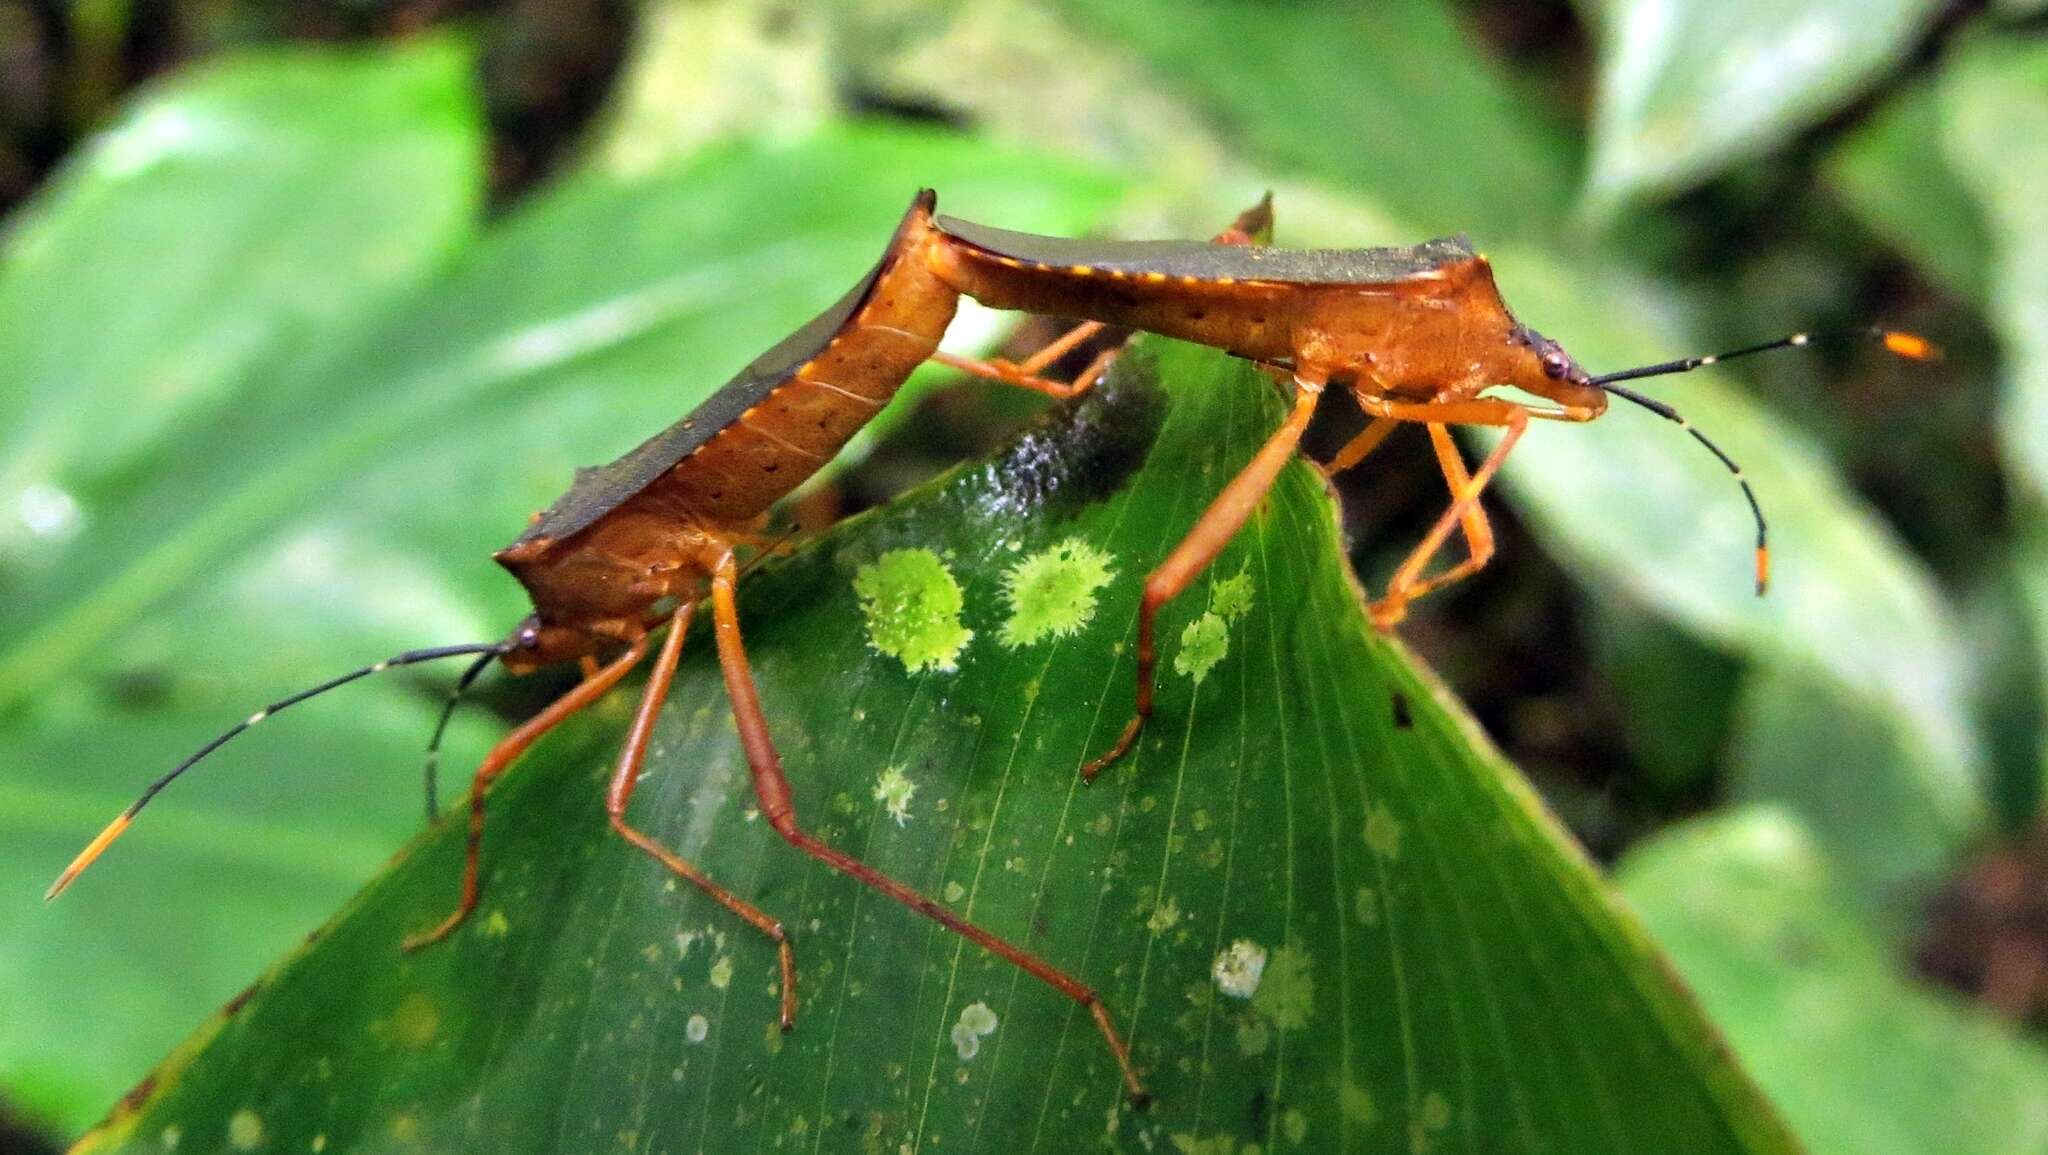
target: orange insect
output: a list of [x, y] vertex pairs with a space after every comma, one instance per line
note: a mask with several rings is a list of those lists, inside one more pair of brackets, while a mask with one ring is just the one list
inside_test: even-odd
[[[934, 217], [930, 191], [915, 198], [879, 264], [838, 302], [755, 361], [689, 415], [609, 465], [579, 472], [572, 488], [495, 557], [527, 588], [535, 611], [501, 642], [410, 651], [285, 698], [248, 717], [157, 780], [76, 857], [49, 890], [55, 898], [172, 779], [249, 727], [316, 694], [393, 667], [473, 654], [457, 695], [494, 660], [515, 674], [573, 660], [584, 667], [583, 682], [495, 744], [472, 777], [463, 877], [453, 911], [403, 944], [413, 951], [454, 933], [478, 905], [486, 790], [536, 739], [607, 693], [647, 656], [654, 631], [668, 626], [606, 792], [608, 821], [620, 836], [776, 942], [781, 972], [781, 1027], [792, 1028], [797, 1010], [794, 951], [783, 925], [630, 823], [629, 805], [694, 613], [709, 600], [719, 661], [762, 816], [789, 844], [1014, 964], [1090, 1011], [1134, 1101], [1145, 1092], [1107, 1008], [1089, 985], [809, 833], [801, 824], [749, 666], [735, 601], [740, 549], [754, 545], [768, 510], [831, 459], [926, 359], [1062, 398], [1087, 390], [1112, 356], [1106, 352], [1070, 384], [1047, 379], [1040, 371], [1108, 323], [1199, 341], [1267, 365], [1293, 384], [1291, 414], [1147, 581], [1140, 617], [1136, 712], [1112, 749], [1083, 768], [1089, 777], [1130, 747], [1152, 708], [1153, 626], [1159, 607], [1183, 589], [1237, 532], [1293, 452], [1326, 386], [1348, 387], [1376, 421], [1330, 463], [1333, 470], [1357, 463], [1403, 420], [1428, 426], [1454, 501], [1398, 572], [1372, 614], [1383, 627], [1399, 620], [1408, 601], [1483, 566], [1492, 543], [1478, 498], [1531, 416], [1590, 421], [1615, 393], [1681, 421], [1672, 410], [1615, 383], [1805, 341], [1804, 335], [1723, 355], [1591, 378], [1553, 343], [1517, 323], [1497, 294], [1487, 263], [1459, 238], [1409, 248], [1295, 252], [1250, 246], [1269, 221], [1264, 202], [1213, 242], [1100, 243], [1035, 237]], [[963, 293], [994, 306], [1072, 318], [1083, 324], [1023, 364], [966, 360], [936, 350]], [[1467, 472], [1446, 430], [1451, 423], [1497, 424], [1508, 431], [1477, 471]], [[1460, 526], [1470, 547], [1467, 560], [1426, 580], [1421, 569]], [[1493, 384], [1514, 384], [1555, 404], [1541, 409], [1479, 395]], [[1910, 356], [1915, 338], [1887, 333], [1887, 345]], [[1759, 586], [1763, 580], [1763, 520], [1758, 512]]]
[[[1768, 584], [1767, 521], [1752, 489], [1733, 459], [1670, 406], [1626, 387], [1620, 382], [1681, 372], [1818, 339], [1804, 332], [1732, 351], [1591, 376], [1555, 342], [1518, 322], [1497, 290], [1489, 262], [1462, 237], [1436, 239], [1411, 248], [1301, 251], [1179, 242], [1091, 242], [1032, 236], [941, 218], [938, 225], [959, 243], [941, 250], [948, 282], [988, 306], [1120, 324], [1218, 348], [1267, 366], [1292, 385], [1293, 405], [1286, 420], [1212, 502], [1188, 534], [1146, 580], [1139, 618], [1134, 713], [1110, 749], [1081, 768], [1089, 780], [1131, 748], [1153, 708], [1156, 614], [1217, 556], [1257, 506], [1297, 447], [1327, 387], [1345, 387], [1373, 421], [1325, 466], [1331, 474], [1360, 463], [1403, 421], [1425, 425], [1453, 501], [1395, 572], [1369, 615], [1384, 630], [1401, 621], [1411, 601], [1482, 569], [1494, 551], [1492, 532], [1479, 499], [1532, 418], [1581, 422], [1601, 416], [1612, 393], [1678, 423], [1722, 462], [1738, 481], [1756, 521], [1755, 580], [1759, 596]], [[1469, 472], [1447, 428], [1451, 424], [1492, 425], [1505, 431], [1478, 469]], [[1936, 355], [1930, 342], [1909, 333], [1868, 330], [1892, 353], [1921, 360]], [[1427, 578], [1423, 571], [1456, 531], [1463, 530], [1467, 558]], [[1553, 403], [1536, 407], [1482, 394], [1509, 385]]]

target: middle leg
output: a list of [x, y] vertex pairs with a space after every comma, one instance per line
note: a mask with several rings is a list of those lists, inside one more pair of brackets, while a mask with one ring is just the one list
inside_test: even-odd
[[793, 793], [781, 767], [744, 648], [735, 600], [737, 566], [728, 552], [717, 562], [711, 586], [716, 641], [728, 695], [763, 817], [789, 843], [807, 855], [927, 917], [1039, 979], [1089, 1011], [1117, 1063], [1125, 1087], [1134, 1102], [1144, 1102], [1145, 1093], [1130, 1060], [1129, 1052], [1097, 992], [1034, 954], [962, 918], [910, 886], [884, 874], [854, 856], [830, 846], [799, 826], [794, 809]]
[[[1465, 511], [1460, 523], [1467, 547], [1467, 556], [1461, 561], [1436, 574], [1417, 582], [1407, 593], [1411, 600], [1467, 577], [1487, 565], [1494, 553], [1494, 540], [1489, 520], [1483, 505], [1474, 501]], [[1427, 427], [1441, 468], [1454, 501], [1462, 497], [1473, 485], [1459, 451], [1446, 425], [1431, 422]]]
[[[1477, 424], [1503, 427], [1504, 434], [1479, 467], [1454, 494], [1453, 501], [1392, 576], [1385, 596], [1368, 607], [1375, 626], [1385, 631], [1405, 617], [1407, 604], [1416, 596], [1445, 584], [1441, 581], [1422, 582], [1421, 571], [1477, 507], [1479, 498], [1527, 427], [1528, 412], [1521, 406], [1493, 398], [1484, 398], [1420, 402], [1397, 402], [1379, 398], [1360, 398], [1361, 405], [1372, 415], [1433, 424]], [[1447, 464], [1446, 473], [1456, 484], [1456, 476]], [[1478, 567], [1474, 565], [1457, 574], [1462, 577]], [[1462, 462], [1457, 462], [1456, 472], [1463, 473]], [[1455, 457], [1455, 445], [1450, 445], [1451, 456]]]
[[671, 686], [696, 602], [686, 602], [676, 609], [631, 726], [606, 795], [606, 809], [610, 825], [622, 838], [769, 937], [777, 946], [781, 977], [780, 1028], [786, 1032], [793, 1028], [797, 1005], [793, 949], [781, 923], [711, 879], [707, 874], [626, 821], [626, 812], [640, 775], [656, 718]]
[[1139, 615], [1134, 713], [1110, 749], [1081, 767], [1082, 778], [1090, 781], [1131, 748], [1152, 711], [1156, 654], [1154, 636], [1156, 616], [1163, 605], [1183, 591], [1228, 544], [1268, 493], [1285, 464], [1292, 457], [1315, 412], [1326, 382], [1324, 374], [1304, 368], [1295, 374], [1296, 394], [1290, 415], [1216, 497], [1173, 551], [1146, 579]]

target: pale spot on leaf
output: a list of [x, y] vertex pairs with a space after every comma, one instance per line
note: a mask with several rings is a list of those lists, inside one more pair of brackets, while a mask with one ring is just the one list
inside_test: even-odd
[[1236, 941], [1217, 955], [1212, 965], [1212, 976], [1219, 990], [1229, 996], [1242, 999], [1252, 998], [1259, 988], [1269, 955], [1266, 950], [1251, 940], [1241, 939]]
[[1155, 934], [1163, 933], [1178, 923], [1183, 915], [1174, 899], [1168, 898], [1155, 905], [1146, 924], [1149, 930]]
[[1253, 998], [1253, 1006], [1282, 1030], [1300, 1029], [1308, 1024], [1313, 1010], [1313, 979], [1308, 952], [1290, 943], [1279, 947], [1273, 954], [1264, 978]]
[[906, 825], [910, 817], [910, 803], [917, 789], [917, 785], [908, 778], [903, 767], [892, 765], [884, 769], [878, 776], [873, 792], [874, 800], [884, 803], [885, 811], [900, 826]]
[[252, 1110], [244, 1108], [235, 1112], [228, 1121], [227, 1136], [230, 1145], [237, 1150], [247, 1151], [254, 1150], [263, 1142], [265, 1131], [261, 1118]]
[[1374, 804], [1369, 811], [1364, 830], [1365, 841], [1375, 854], [1387, 859], [1393, 859], [1399, 856], [1403, 834], [1403, 825], [1384, 804]]

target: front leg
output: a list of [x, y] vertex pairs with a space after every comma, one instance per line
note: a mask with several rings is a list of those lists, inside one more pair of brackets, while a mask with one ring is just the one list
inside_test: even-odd
[[1147, 578], [1139, 613], [1135, 711], [1110, 749], [1081, 768], [1083, 778], [1090, 781], [1131, 748], [1152, 711], [1156, 654], [1154, 639], [1156, 618], [1161, 607], [1180, 593], [1215, 559], [1269, 492], [1281, 469], [1292, 458], [1322, 396], [1327, 373], [1303, 366], [1295, 375], [1295, 399], [1289, 416], [1207, 508], [1180, 543]]
[[[1409, 403], [1361, 396], [1360, 405], [1372, 416], [1429, 424], [1438, 442], [1439, 459], [1453, 490], [1453, 501], [1395, 572], [1385, 596], [1368, 607], [1375, 626], [1386, 631], [1404, 618], [1409, 601], [1479, 569], [1491, 555], [1491, 535], [1478, 508], [1478, 499], [1526, 428], [1529, 415], [1524, 407], [1496, 399], [1486, 398]], [[1461, 481], [1463, 470], [1446, 433], [1438, 428], [1444, 424], [1477, 424], [1504, 427], [1505, 433], [1474, 474]], [[1422, 581], [1421, 571], [1463, 523], [1473, 558], [1433, 580]]]

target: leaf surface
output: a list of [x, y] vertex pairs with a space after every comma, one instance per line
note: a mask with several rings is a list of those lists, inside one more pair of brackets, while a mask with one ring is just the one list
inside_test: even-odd
[[1596, 205], [1679, 191], [1776, 145], [1845, 103], [1881, 71], [1899, 60], [1941, 6], [1931, 0], [1739, 0], [1600, 0], [1586, 5], [1599, 36], [1600, 56], [1588, 198]]
[[[420, 823], [420, 750], [453, 671], [422, 669], [357, 686], [240, 740], [150, 809], [150, 825], [51, 909], [38, 900], [57, 868], [152, 777], [253, 708], [351, 667], [409, 647], [499, 636], [525, 611], [519, 589], [487, 556], [567, 483], [573, 468], [612, 458], [689, 408], [762, 350], [845, 290], [874, 260], [920, 178], [937, 183], [951, 209], [1048, 231], [1075, 232], [1113, 196], [1114, 184], [1018, 151], [930, 133], [844, 131], [773, 146], [720, 148], [658, 172], [575, 176], [490, 228], [451, 263], [346, 325], [294, 328], [300, 351], [278, 370], [236, 379], [239, 401], [192, 414], [176, 451], [85, 501], [76, 533], [43, 545], [36, 567], [15, 575], [0, 609], [0, 667], [13, 670], [15, 707], [0, 732], [0, 925], [0, 1003], [27, 1009], [0, 1017], [0, 1084], [48, 1117], [83, 1127], [190, 1023], [328, 915]], [[361, 216], [292, 216], [293, 185], [222, 156], [222, 182], [270, 180], [274, 233], [246, 241], [273, 259], [264, 299], [310, 294], [339, 277], [335, 261], [308, 255], [363, 246]], [[399, 115], [353, 121], [338, 182], [382, 180], [377, 140], [410, 158], [417, 126]], [[185, 250], [137, 245], [97, 256], [120, 284], [175, 282]], [[150, 377], [109, 370], [102, 403], [116, 410], [148, 407]], [[460, 720], [446, 765], [476, 757], [493, 724], [481, 710]], [[155, 211], [151, 196], [130, 207], [108, 192], [96, 211], [104, 222]], [[42, 427], [90, 444], [78, 408]], [[303, 93], [308, 80], [286, 72], [270, 100]], [[378, 91], [360, 71], [341, 68], [334, 84]], [[244, 242], [225, 242], [221, 264], [240, 269]], [[498, 705], [510, 714], [533, 708], [529, 689]], [[70, 218], [68, 185], [47, 211]], [[120, 302], [121, 318], [160, 299]]]
[[2048, 1141], [2048, 1053], [1983, 1013], [1907, 980], [1886, 941], [1857, 918], [1818, 843], [1785, 810], [1756, 806], [1678, 827], [1633, 851], [1618, 871], [1621, 886], [1756, 1076], [1775, 1098], [1813, 1155], [1923, 1155], [1959, 1151], [1998, 1155], [2037, 1151]]
[[[1279, 419], [1282, 404], [1262, 375], [1207, 351], [1145, 340], [1089, 399], [1031, 429], [1008, 450], [845, 525], [751, 576], [741, 598], [750, 651], [803, 819], [822, 836], [1095, 984], [1131, 1039], [1158, 1103], [1131, 1114], [1088, 1015], [1053, 992], [781, 844], [757, 814], [707, 641], [695, 637], [660, 722], [633, 814], [647, 830], [786, 922], [796, 936], [802, 1009], [793, 1034], [774, 1031], [775, 959], [768, 943], [608, 833], [597, 801], [632, 695], [624, 692], [542, 744], [491, 798], [484, 905], [452, 942], [406, 958], [396, 944], [452, 901], [462, 823], [436, 829], [240, 1006], [202, 1029], [84, 1148], [149, 1151], [169, 1133], [202, 1150], [254, 1134], [280, 1149], [753, 1149], [1128, 1150], [1631, 1151], [1682, 1136], [1693, 1151], [1789, 1151], [1790, 1142], [1579, 854], [1429, 678], [1363, 623], [1319, 478], [1296, 463], [1246, 531], [1165, 617], [1160, 710], [1134, 755], [1090, 788], [1073, 771], [1113, 736], [1128, 707], [1133, 616], [1142, 576]], [[1112, 575], [1038, 587], [1096, 599], [1055, 616], [1069, 635], [1011, 623], [1013, 571], [1046, 555]], [[914, 622], [873, 633], [860, 600], [935, 608], [942, 660], [912, 664], [885, 654]], [[959, 597], [884, 598], [892, 580], [931, 594], [936, 568], [950, 575]], [[1188, 627], [1207, 618], [1207, 655], [1187, 660]]]

